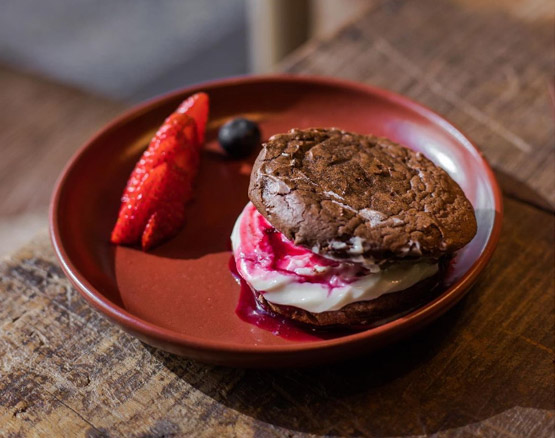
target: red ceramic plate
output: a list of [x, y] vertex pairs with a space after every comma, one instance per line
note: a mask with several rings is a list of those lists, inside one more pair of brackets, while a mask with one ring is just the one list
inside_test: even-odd
[[[376, 348], [413, 332], [436, 318], [453, 306], [468, 290], [491, 257], [500, 233], [502, 209], [501, 194], [490, 167], [470, 140], [443, 118], [422, 106], [396, 94], [364, 85], [317, 77], [268, 76], [231, 79], [204, 84], [158, 98], [131, 110], [106, 127], [74, 156], [59, 179], [51, 204], [50, 227], [53, 245], [62, 267], [74, 285], [89, 303], [123, 328], [149, 344], [197, 360], [232, 366], [286, 366], [318, 364], [348, 357]], [[231, 161], [219, 152], [216, 139], [218, 128], [226, 119], [243, 115], [260, 123], [263, 138], [297, 127], [338, 127], [348, 130], [385, 136], [420, 151], [447, 171], [461, 186], [475, 208], [478, 221], [478, 233], [471, 243], [461, 250], [439, 296], [411, 313], [378, 327], [333, 339], [313, 341], [291, 341], [242, 321], [235, 314], [240, 289], [229, 270], [229, 238], [235, 219], [247, 201], [250, 166], [256, 155], [242, 161]], [[186, 96], [201, 90], [207, 91], [211, 100], [211, 120], [207, 134], [207, 144], [196, 186], [196, 199], [190, 204], [186, 226], [176, 238], [148, 253], [133, 248], [112, 246], [108, 240], [117, 215], [121, 193], [132, 168], [155, 130]]]

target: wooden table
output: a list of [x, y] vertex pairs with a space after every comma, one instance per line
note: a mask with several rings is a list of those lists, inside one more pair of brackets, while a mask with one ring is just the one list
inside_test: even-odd
[[[478, 2], [397, 1], [373, 1], [366, 15], [326, 40], [310, 42], [282, 65], [283, 71], [331, 75], [362, 81], [403, 93], [438, 111], [457, 124], [476, 141], [495, 168], [505, 192], [505, 217], [501, 242], [489, 266], [469, 295], [448, 314], [410, 339], [354, 361], [319, 368], [271, 371], [233, 369], [203, 365], [155, 350], [128, 336], [90, 308], [70, 285], [56, 263], [45, 232], [0, 265], [0, 437], [92, 437], [330, 436], [552, 437], [555, 430], [554, 355], [554, 282], [553, 207], [555, 203], [553, 133], [553, 17], [540, 14], [534, 7], [500, 10], [481, 7]], [[83, 141], [98, 124], [120, 110], [122, 106], [42, 81], [0, 70], [0, 80], [27, 83], [0, 120], [6, 128], [6, 113], [29, 115], [29, 122], [15, 117], [11, 124], [12, 140], [23, 148], [30, 142], [52, 148], [65, 158], [67, 151], [55, 148], [78, 139]], [[58, 129], [72, 120], [72, 130]], [[31, 103], [40, 95], [39, 109]]]

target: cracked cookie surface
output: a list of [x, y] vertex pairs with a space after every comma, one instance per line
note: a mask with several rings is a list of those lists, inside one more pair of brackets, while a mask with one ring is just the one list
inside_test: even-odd
[[442, 169], [435, 165], [423, 155], [386, 139], [368, 135], [361, 135], [332, 128], [320, 129], [292, 130], [288, 133], [275, 135], [265, 143], [253, 167], [249, 190], [249, 197], [258, 210], [278, 230], [297, 245], [303, 246], [322, 255], [341, 259], [358, 257], [380, 261], [406, 258], [429, 257], [438, 258], [459, 249], [468, 243], [476, 233], [476, 221], [473, 208], [456, 182]]

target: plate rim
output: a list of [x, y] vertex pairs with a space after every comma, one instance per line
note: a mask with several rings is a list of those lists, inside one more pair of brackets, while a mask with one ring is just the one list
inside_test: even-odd
[[[395, 336], [410, 328], [421, 327], [447, 311], [459, 301], [472, 286], [493, 255], [500, 237], [503, 214], [503, 199], [502, 192], [491, 167], [481, 151], [458, 127], [433, 110], [409, 98], [389, 90], [359, 82], [318, 75], [270, 74], [266, 75], [246, 75], [203, 82], [162, 94], [130, 108], [102, 127], [74, 153], [63, 169], [55, 184], [49, 207], [49, 234], [54, 251], [64, 273], [85, 300], [109, 319], [132, 331], [161, 342], [174, 344], [204, 353], [226, 353], [255, 355], [271, 353], [280, 354], [332, 349], [336, 347], [359, 343], [373, 339], [378, 340], [387, 335]], [[172, 99], [199, 91], [256, 82], [286, 82], [309, 83], [337, 87], [379, 96], [385, 100], [405, 107], [438, 125], [455, 137], [481, 162], [486, 173], [487, 181], [492, 190], [494, 202], [494, 213], [493, 226], [485, 247], [478, 257], [463, 276], [438, 297], [406, 315], [371, 329], [334, 339], [305, 342], [295, 342], [279, 345], [245, 345], [199, 338], [162, 327], [142, 319], [111, 301], [99, 292], [73, 264], [65, 250], [60, 234], [60, 220], [59, 209], [61, 193], [70, 172], [85, 151], [107, 133]]]

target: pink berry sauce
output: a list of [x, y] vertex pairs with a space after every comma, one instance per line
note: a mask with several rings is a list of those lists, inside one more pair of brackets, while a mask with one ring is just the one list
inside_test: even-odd
[[259, 306], [255, 299], [254, 293], [242, 277], [238, 274], [234, 257], [231, 255], [229, 266], [231, 272], [240, 285], [240, 292], [239, 301], [235, 312], [240, 319], [261, 329], [269, 331], [273, 334], [292, 341], [317, 341], [330, 337], [320, 336], [309, 329], [303, 327], [278, 315], [272, 314], [266, 311]]
[[360, 276], [369, 274], [367, 270], [359, 264], [338, 261], [325, 258], [302, 247], [295, 245], [273, 227], [257, 210], [251, 202], [244, 209], [239, 230], [241, 242], [239, 248], [235, 249], [236, 254], [242, 261], [241, 268], [258, 276], [271, 275], [277, 272], [283, 274], [294, 277], [295, 281], [301, 283], [307, 282], [325, 285], [331, 294], [334, 288], [341, 287], [356, 281]]
[[[295, 282], [301, 283], [308, 282], [324, 285], [328, 290], [328, 294], [332, 294], [334, 289], [351, 283], [363, 275], [368, 275], [369, 271], [360, 264], [330, 260], [294, 244], [278, 231], [249, 203], [245, 208], [239, 221], [239, 243], [230, 259], [229, 269], [241, 287], [236, 313], [240, 319], [283, 338], [294, 341], [315, 341], [340, 337], [381, 324], [396, 317], [392, 315], [385, 319], [357, 329], [332, 328], [324, 329], [313, 328], [272, 313], [261, 307], [255, 297], [256, 292], [264, 295], [264, 291], [253, 291], [240, 274], [255, 276], [273, 275], [277, 272], [283, 275], [292, 276]], [[441, 275], [436, 275], [409, 288], [404, 292], [419, 290], [425, 292], [430, 298], [437, 290], [437, 282]], [[445, 272], [449, 262], [445, 258], [440, 264], [440, 271]], [[412, 309], [407, 308], [396, 316], [406, 313]], [[415, 307], [419, 304], [415, 302]]]
[[[327, 259], [304, 248], [295, 245], [279, 232], [249, 203], [245, 208], [239, 226], [241, 245], [235, 249], [235, 257], [240, 257], [242, 261], [242, 269], [257, 275], [272, 275], [276, 272], [293, 277], [295, 281], [300, 283], [307, 282], [322, 284], [328, 288], [329, 293], [333, 293], [333, 289], [353, 282], [361, 275], [368, 273], [362, 266], [352, 263], [346, 263]], [[242, 320], [287, 339], [298, 341], [313, 341], [332, 338], [347, 334], [346, 330], [338, 331], [331, 331], [313, 329], [262, 309], [255, 298], [255, 293], [264, 294], [264, 291], [254, 292], [238, 272], [235, 258], [232, 255], [229, 266], [230, 270], [242, 288], [236, 313]]]

